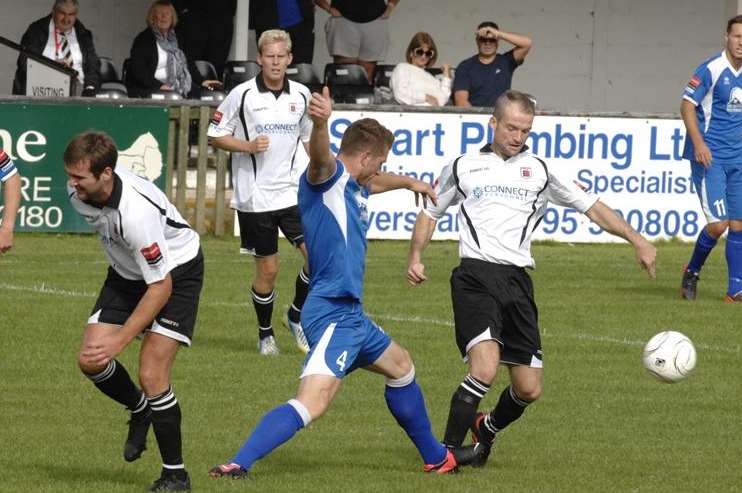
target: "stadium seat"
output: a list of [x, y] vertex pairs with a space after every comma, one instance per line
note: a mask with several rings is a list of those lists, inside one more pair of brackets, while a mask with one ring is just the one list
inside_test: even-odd
[[150, 99], [157, 100], [165, 100], [172, 101], [185, 99], [180, 94], [174, 91], [167, 91], [160, 90], [156, 91], [153, 91], [150, 96]]
[[[202, 80], [220, 80], [218, 76], [215, 68], [211, 62], [203, 60], [197, 60], [193, 62]], [[214, 90], [202, 87], [200, 88], [199, 99], [203, 101], [223, 101], [227, 94], [220, 90]]]
[[316, 75], [311, 64], [307, 63], [300, 63], [296, 64], [293, 64], [288, 67], [286, 74], [289, 79], [302, 84], [308, 87], [313, 92], [321, 90], [321, 83], [319, 79]]
[[254, 61], [228, 61], [225, 66], [223, 80], [226, 91], [229, 91], [239, 84], [255, 77], [261, 70], [261, 66]]
[[123, 80], [119, 76], [115, 66], [111, 58], [100, 56], [100, 67], [101, 83], [114, 82], [120, 82]]
[[374, 74], [374, 87], [384, 87], [389, 88], [392, 73], [396, 65], [392, 64], [380, 64], [376, 66]]
[[337, 103], [364, 104], [370, 104], [374, 102], [374, 94], [373, 87], [370, 83], [364, 69], [360, 65], [352, 64], [336, 64], [330, 63], [325, 66], [324, 80], [324, 84], [329, 87], [333, 101]]
[[203, 80], [221, 80], [218, 76], [216, 70], [214, 66], [211, 62], [203, 60], [195, 60], [193, 63], [198, 71], [200, 76]]

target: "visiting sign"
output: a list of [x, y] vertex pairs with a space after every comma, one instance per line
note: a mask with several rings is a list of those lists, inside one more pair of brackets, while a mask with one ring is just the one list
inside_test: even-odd
[[[537, 116], [527, 143], [530, 149], [544, 160], [549, 168], [559, 168], [581, 186], [621, 213], [630, 224], [650, 240], [675, 237], [692, 242], [706, 223], [691, 180], [689, 163], [681, 159], [685, 133], [682, 122], [678, 119], [599, 118], [551, 116]], [[433, 183], [443, 167], [460, 154], [477, 151], [492, 140], [492, 130], [488, 125], [489, 115], [460, 114], [363, 112], [337, 111], [329, 124], [332, 150], [337, 152], [343, 132], [352, 121], [365, 117], [375, 118], [395, 133], [395, 141], [383, 170], [417, 178]], [[409, 239], [417, 213], [413, 195], [406, 191], [394, 191], [369, 199], [369, 239]], [[577, 211], [550, 205], [533, 238], [572, 242], [609, 242], [622, 240], [606, 233]], [[457, 209], [451, 208], [438, 222], [434, 239], [454, 239], [458, 237]], [[482, 186], [497, 187], [497, 182]]]
[[16, 223], [16, 231], [75, 232], [91, 231], [80, 215], [73, 210], [68, 199], [62, 155], [68, 143], [75, 135], [88, 130], [104, 131], [113, 137], [119, 149], [118, 165], [125, 166], [137, 174], [155, 182], [161, 189], [164, 184], [165, 158], [167, 154], [168, 108], [108, 106], [90, 106], [70, 104], [34, 104], [0, 103], [0, 145], [14, 161], [22, 176], [22, 199]]

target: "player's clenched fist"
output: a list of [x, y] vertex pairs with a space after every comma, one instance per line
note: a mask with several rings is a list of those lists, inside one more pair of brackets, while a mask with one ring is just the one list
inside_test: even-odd
[[418, 285], [427, 280], [427, 278], [424, 273], [425, 269], [424, 264], [417, 262], [419, 263], [414, 263], [408, 266], [407, 277], [408, 282], [413, 286]]
[[256, 139], [250, 141], [250, 145], [252, 148], [249, 152], [253, 154], [268, 151], [270, 144], [270, 140], [267, 136], [263, 135], [259, 135]]

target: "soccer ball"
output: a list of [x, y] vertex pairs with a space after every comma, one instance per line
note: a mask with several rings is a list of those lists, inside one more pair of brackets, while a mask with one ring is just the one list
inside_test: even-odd
[[663, 331], [652, 337], [644, 347], [642, 360], [644, 366], [648, 372], [661, 381], [667, 383], [674, 383], [683, 379], [694, 369], [696, 362], [696, 350], [690, 339], [682, 333], [675, 331]]

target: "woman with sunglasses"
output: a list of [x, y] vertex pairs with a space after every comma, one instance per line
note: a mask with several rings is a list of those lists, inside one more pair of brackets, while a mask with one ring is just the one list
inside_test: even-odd
[[407, 63], [401, 63], [396, 66], [391, 75], [390, 85], [395, 99], [398, 103], [412, 105], [443, 106], [449, 100], [452, 85], [451, 70], [450, 65], [443, 65], [441, 74], [437, 77], [425, 70], [433, 67], [437, 59], [437, 49], [435, 43], [430, 35], [424, 32], [418, 32], [412, 38], [406, 52]]

